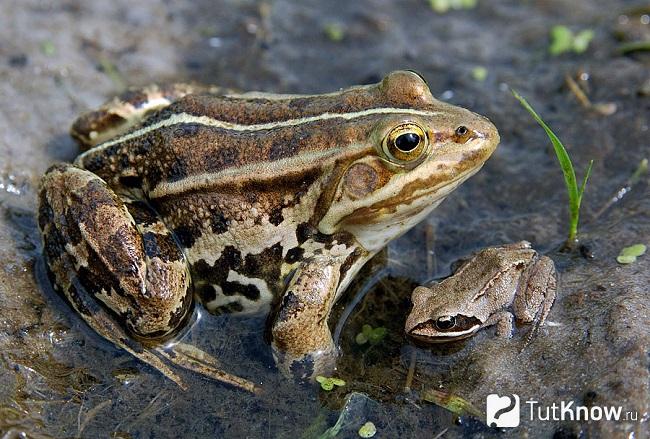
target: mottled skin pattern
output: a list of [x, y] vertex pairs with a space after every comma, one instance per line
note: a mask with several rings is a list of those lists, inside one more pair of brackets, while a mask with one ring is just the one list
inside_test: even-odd
[[[326, 322], [332, 306], [362, 265], [385, 245], [421, 220], [463, 181], [480, 169], [500, 141], [495, 127], [483, 117], [434, 99], [422, 78], [413, 72], [394, 72], [376, 85], [349, 88], [335, 93], [311, 96], [262, 94], [219, 95], [217, 88], [194, 94], [183, 86], [161, 94], [161, 89], [151, 88], [125, 95], [129, 102], [115, 101], [79, 119], [73, 126], [74, 136], [90, 148], [71, 165], [56, 165], [46, 173], [41, 187], [39, 223], [44, 237], [46, 258], [56, 284], [83, 315], [83, 301], [95, 300], [134, 338], [150, 346], [180, 329], [195, 297], [212, 312], [268, 312], [274, 303], [271, 330], [274, 354], [282, 371], [304, 378], [333, 366], [336, 351]], [[116, 344], [125, 348], [126, 341], [105, 335], [108, 331], [87, 315], [85, 321]], [[405, 132], [413, 143], [401, 150], [396, 141]], [[152, 104], [145, 98], [152, 93]]]
[[413, 308], [406, 321], [405, 329], [408, 334], [417, 339], [429, 343], [447, 342], [470, 337], [482, 328], [497, 324], [497, 335], [511, 337], [514, 318], [524, 323], [533, 323], [533, 327], [526, 338], [526, 346], [547, 318], [555, 299], [557, 282], [555, 266], [550, 258], [538, 254], [527, 241], [522, 241], [517, 243], [483, 249], [462, 262], [453, 275], [438, 283], [417, 287], [412, 294]]

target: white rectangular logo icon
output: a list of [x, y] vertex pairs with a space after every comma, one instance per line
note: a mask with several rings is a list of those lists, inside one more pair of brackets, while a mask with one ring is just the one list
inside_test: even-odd
[[497, 394], [488, 394], [486, 401], [486, 422], [488, 426], [497, 427], [517, 427], [520, 423], [520, 400], [518, 395], [514, 394], [510, 396], [500, 396]]

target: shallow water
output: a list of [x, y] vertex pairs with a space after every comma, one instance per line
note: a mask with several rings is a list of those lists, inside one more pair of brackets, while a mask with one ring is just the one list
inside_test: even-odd
[[[650, 59], [646, 53], [622, 54], [616, 50], [620, 40], [646, 38], [649, 31], [639, 10], [622, 16], [638, 2], [570, 0], [479, 2], [478, 8], [438, 15], [423, 1], [364, 1], [296, 2], [208, 1], [64, 1], [10, 0], [0, 4], [0, 74], [0, 261], [0, 432], [26, 432], [33, 437], [167, 437], [179, 435], [229, 437], [315, 437], [334, 424], [347, 395], [358, 391], [372, 399], [353, 399], [355, 420], [336, 437], [354, 437], [363, 418], [374, 421], [380, 437], [463, 437], [521, 436], [600, 437], [647, 437], [649, 316], [650, 256], [623, 267], [614, 260], [622, 246], [650, 241], [650, 193], [647, 174], [623, 199], [597, 217], [596, 212], [623, 186], [642, 158], [650, 157], [648, 84]], [[331, 328], [361, 288], [368, 290], [341, 327], [339, 375], [348, 384], [330, 393], [288, 382], [276, 372], [264, 334], [265, 317], [202, 316], [185, 339], [222, 360], [224, 369], [258, 382], [264, 391], [257, 397], [185, 373], [190, 389], [185, 393], [157, 373], [93, 334], [41, 280], [42, 264], [35, 220], [35, 192], [40, 175], [53, 161], [74, 159], [76, 147], [66, 134], [73, 117], [116, 93], [123, 84], [195, 80], [244, 89], [312, 93], [375, 80], [396, 68], [414, 68], [426, 77], [435, 95], [488, 116], [499, 129], [503, 143], [483, 169], [446, 200], [428, 219], [391, 245], [384, 259], [363, 274], [336, 306]], [[518, 352], [526, 329], [520, 327], [511, 341], [499, 339], [488, 329], [462, 344], [436, 349], [415, 346], [401, 334], [413, 285], [449, 274], [451, 262], [483, 246], [525, 239], [554, 259], [561, 275], [558, 297], [544, 330], [528, 349]], [[458, 395], [484, 411], [487, 393], [514, 393], [549, 404], [565, 400], [587, 405], [619, 405], [638, 414], [639, 422], [562, 422], [522, 421], [521, 428], [500, 433], [469, 417], [455, 418], [449, 411], [418, 399], [424, 389], [432, 388]], [[591, 158], [595, 163], [583, 202], [582, 237], [596, 259], [558, 252], [567, 231], [566, 193], [560, 172], [545, 134], [511, 96], [509, 86], [523, 94], [566, 143], [580, 176]], [[574, 30], [593, 29], [596, 35], [586, 54], [547, 55], [549, 27], [564, 23]], [[593, 103], [616, 103], [616, 113], [604, 117], [582, 107], [565, 84], [565, 76], [583, 73]], [[353, 340], [364, 324], [387, 328], [387, 337], [374, 347], [360, 346]], [[323, 29], [335, 22], [346, 34], [341, 42], [330, 41]], [[487, 68], [486, 81], [476, 81], [470, 72], [478, 65]], [[411, 393], [403, 391], [410, 365], [416, 365]]]

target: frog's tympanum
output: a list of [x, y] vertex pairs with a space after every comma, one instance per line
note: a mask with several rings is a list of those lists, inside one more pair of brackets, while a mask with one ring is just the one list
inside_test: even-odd
[[416, 288], [412, 295], [413, 308], [406, 322], [406, 332], [415, 339], [430, 343], [446, 342], [470, 337], [480, 329], [492, 325], [497, 324], [497, 335], [511, 337], [513, 326], [513, 316], [525, 323], [533, 322], [533, 326], [526, 340], [527, 345], [546, 319], [556, 296], [556, 274], [553, 261], [549, 257], [539, 255], [527, 241], [517, 243], [483, 249], [468, 259], [464, 260], [452, 276], [426, 287], [422, 286]]
[[132, 91], [75, 121], [71, 133], [88, 149], [71, 164], [55, 165], [45, 173], [40, 191], [39, 224], [43, 236], [47, 263], [56, 286], [88, 324], [102, 336], [181, 383], [180, 379], [161, 359], [210, 375], [211, 362], [194, 350], [163, 348], [162, 343], [187, 323], [195, 299], [212, 312], [273, 312], [269, 319], [272, 349], [279, 368], [294, 376], [307, 377], [332, 365], [336, 351], [327, 323], [331, 307], [366, 261], [429, 214], [442, 200], [483, 165], [499, 143], [498, 131], [485, 117], [434, 99], [424, 79], [411, 71], [392, 72], [379, 83], [320, 95], [234, 94], [218, 89], [193, 90], [189, 85]]

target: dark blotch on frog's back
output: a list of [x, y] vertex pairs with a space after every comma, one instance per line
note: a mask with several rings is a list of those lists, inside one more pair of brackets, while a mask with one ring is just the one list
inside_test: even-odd
[[142, 235], [143, 244], [146, 257], [152, 258], [156, 257], [165, 262], [171, 262], [184, 259], [181, 253], [173, 239], [168, 235], [162, 235], [151, 232], [147, 232]]
[[129, 212], [135, 221], [136, 225], [144, 227], [152, 225], [158, 222], [159, 219], [154, 211], [150, 208], [146, 202], [138, 200], [125, 200], [125, 203]]
[[304, 249], [300, 247], [295, 247], [288, 250], [286, 255], [284, 259], [287, 263], [291, 264], [300, 261], [304, 253]]

